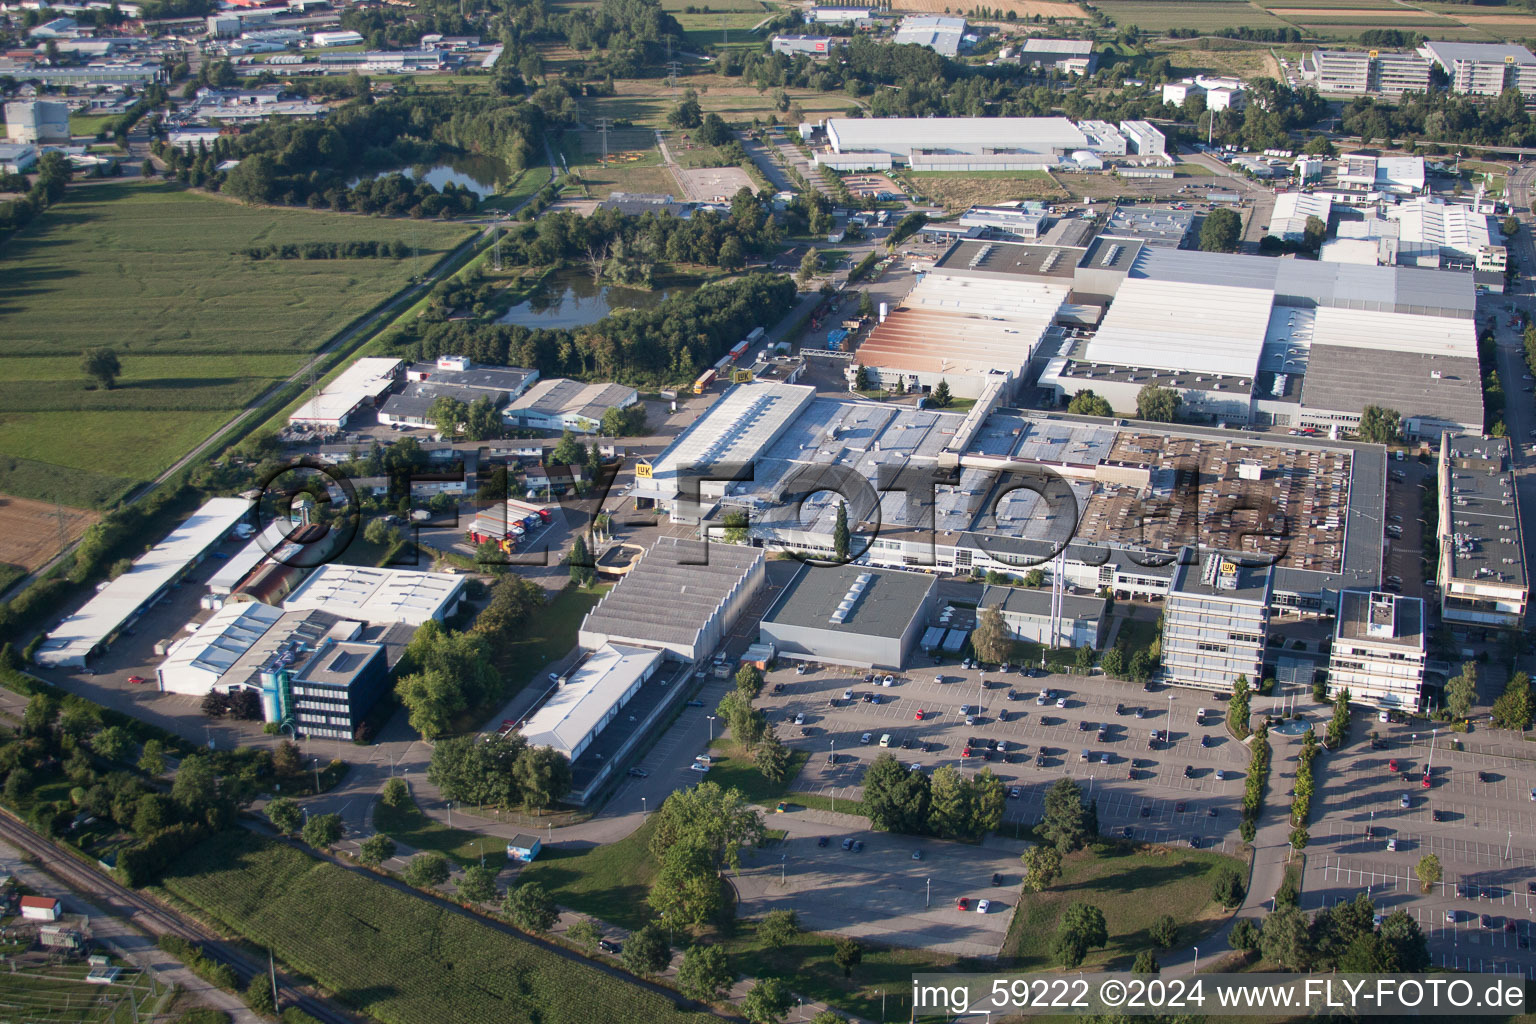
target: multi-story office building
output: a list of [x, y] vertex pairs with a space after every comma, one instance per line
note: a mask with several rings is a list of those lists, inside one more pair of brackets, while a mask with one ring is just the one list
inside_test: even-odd
[[1309, 63], [1319, 91], [1328, 94], [1368, 94], [1399, 95], [1409, 91], [1428, 92], [1432, 62], [1420, 54], [1317, 50], [1312, 55]]
[[1183, 549], [1165, 602], [1161, 651], [1164, 674], [1168, 683], [1218, 691], [1229, 691], [1238, 675], [1245, 675], [1251, 684], [1261, 677], [1271, 594], [1271, 569], [1267, 566], [1251, 567], [1215, 552], [1197, 559], [1193, 549]]
[[1423, 601], [1386, 592], [1347, 590], [1341, 592], [1329, 667], [1328, 691], [1331, 696], [1347, 688], [1350, 702], [1389, 709], [1417, 710], [1420, 704], [1426, 651]]
[[1474, 436], [1453, 438], [1443, 434], [1438, 463], [1439, 504], [1438, 529], [1439, 561], [1436, 581], [1440, 591], [1442, 618], [1446, 623], [1516, 628], [1522, 625], [1529, 594], [1517, 497], [1507, 440]]
[[1418, 53], [1441, 67], [1449, 78], [1452, 91], [1472, 95], [1497, 96], [1509, 87], [1518, 88], [1528, 97], [1536, 94], [1536, 55], [1521, 45], [1498, 43], [1474, 43], [1431, 41], [1420, 47]]

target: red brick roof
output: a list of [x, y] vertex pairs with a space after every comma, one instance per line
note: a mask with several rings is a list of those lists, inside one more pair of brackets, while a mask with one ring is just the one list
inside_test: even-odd
[[60, 903], [57, 899], [49, 897], [27, 896], [23, 896], [20, 901], [20, 905], [24, 908], [56, 909]]

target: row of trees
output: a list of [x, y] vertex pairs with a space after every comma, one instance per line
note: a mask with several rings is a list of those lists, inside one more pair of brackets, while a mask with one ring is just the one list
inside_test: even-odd
[[937, 836], [942, 838], [976, 840], [1001, 826], [1006, 797], [1004, 785], [987, 767], [967, 778], [953, 765], [942, 765], [930, 776], [922, 771], [910, 771], [891, 753], [882, 753], [866, 769], [863, 780], [863, 805], [874, 827], [904, 834]]
[[570, 762], [564, 755], [549, 747], [530, 746], [521, 734], [513, 733], [507, 736], [491, 735], [477, 742], [474, 737], [462, 736], [439, 740], [434, 747], [427, 774], [428, 780], [438, 788], [445, 799], [462, 803], [506, 809], [519, 806], [538, 811], [550, 807], [568, 792], [571, 784]]
[[1267, 725], [1262, 725], [1254, 733], [1250, 743], [1250, 763], [1246, 774], [1241, 809], [1240, 835], [1245, 842], [1251, 843], [1256, 835], [1257, 821], [1262, 810], [1263, 799], [1271, 765], [1272, 749], [1267, 737]]
[[1307, 824], [1310, 813], [1310, 802], [1315, 790], [1314, 764], [1319, 748], [1314, 731], [1309, 727], [1303, 735], [1296, 773], [1291, 813], [1292, 831], [1289, 838], [1291, 846], [1298, 850], [1304, 849], [1309, 839]]
[[753, 702], [760, 692], [763, 684], [763, 675], [755, 666], [745, 665], [737, 672], [735, 689], [724, 696], [717, 708], [717, 715], [727, 723], [732, 736], [751, 757], [762, 775], [771, 782], [782, 783], [787, 779], [792, 760], [792, 753], [781, 741], [761, 710], [754, 707]]
[[1431, 965], [1425, 937], [1412, 915], [1400, 908], [1385, 915], [1379, 928], [1373, 923], [1377, 910], [1368, 893], [1363, 891], [1355, 898], [1318, 911], [1310, 917], [1293, 904], [1281, 904], [1257, 926], [1247, 919], [1236, 922], [1229, 938], [1235, 949], [1259, 952], [1265, 959], [1289, 971], [1384, 973], [1420, 973]]
[[1334, 709], [1325, 731], [1325, 741], [1329, 750], [1337, 750], [1348, 740], [1351, 718], [1349, 709], [1350, 691], [1346, 686], [1337, 691], [1334, 697]]
[[732, 912], [733, 904], [724, 897], [721, 875], [725, 867], [739, 868], [741, 847], [760, 843], [766, 834], [762, 816], [737, 789], [722, 789], [718, 784], [706, 781], [692, 788], [672, 792], [654, 816], [655, 823], [648, 847], [659, 865], [647, 901], [665, 926], [677, 928], [715, 922]]
[[370, 240], [354, 240], [354, 241], [325, 243], [321, 242], [289, 243], [247, 247], [239, 252], [252, 260], [291, 260], [295, 259], [310, 260], [379, 258], [402, 259], [412, 256], [412, 247], [403, 241], [385, 242]]
[[26, 193], [0, 204], [0, 235], [26, 226], [38, 215], [62, 199], [71, 176], [68, 163], [60, 152], [49, 150], [40, 158], [35, 177], [29, 187], [25, 175], [8, 175], [0, 183], [0, 191]]
[[778, 320], [794, 305], [796, 288], [787, 277], [752, 274], [704, 287], [692, 294], [667, 299], [649, 310], [623, 310], [589, 326], [566, 330], [461, 321], [414, 324], [399, 336], [398, 356], [427, 361], [443, 354], [461, 354], [485, 365], [510, 365], [537, 368], [544, 374], [640, 383], [689, 383], [756, 326]]

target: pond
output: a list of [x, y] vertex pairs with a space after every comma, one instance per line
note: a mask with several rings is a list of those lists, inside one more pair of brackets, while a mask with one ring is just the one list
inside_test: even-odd
[[[426, 181], [440, 191], [449, 184], [470, 190], [480, 201], [495, 195], [501, 183], [511, 179], [512, 174], [502, 161], [490, 157], [466, 156], [443, 163], [391, 169], [378, 172], [374, 177], [379, 178], [397, 172], [414, 181]], [[355, 179], [348, 185], [355, 185], [362, 179]]]
[[619, 309], [651, 309], [667, 298], [686, 294], [694, 290], [693, 286], [681, 286], [664, 289], [646, 290], [594, 282], [589, 273], [568, 269], [549, 275], [529, 299], [509, 309], [497, 322], [546, 329], [568, 328], [592, 324]]

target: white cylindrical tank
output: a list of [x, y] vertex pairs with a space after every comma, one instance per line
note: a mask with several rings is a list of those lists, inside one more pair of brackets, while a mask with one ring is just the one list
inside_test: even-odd
[[882, 323], [885, 321], [888, 314], [888, 304], [882, 301], [879, 305], [879, 322]]

